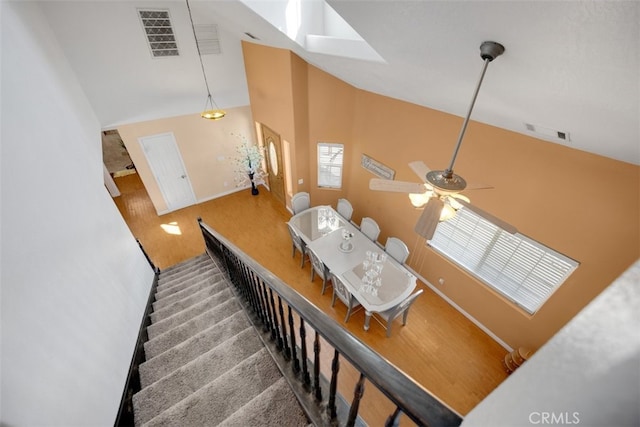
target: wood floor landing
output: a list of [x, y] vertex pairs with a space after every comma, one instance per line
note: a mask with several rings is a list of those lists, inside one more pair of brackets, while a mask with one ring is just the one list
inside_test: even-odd
[[[363, 330], [364, 312], [360, 311], [352, 316], [348, 324], [344, 324], [345, 306], [340, 303], [331, 308], [331, 292], [320, 295], [321, 279], [310, 282], [310, 267], [308, 263], [301, 270], [299, 255], [291, 259], [291, 241], [285, 223], [292, 215], [261, 186], [259, 196], [253, 196], [246, 190], [160, 216], [156, 212], [137, 174], [114, 179], [122, 194], [114, 200], [134, 236], [139, 239], [155, 264], [162, 269], [203, 253], [204, 245], [197, 223], [198, 217], [235, 243], [243, 250], [327, 313], [365, 343], [377, 351], [457, 412], [464, 416], [507, 377], [501, 363], [507, 351], [422, 283], [418, 285], [426, 290], [412, 307], [406, 327], [396, 324], [391, 338], [386, 338], [384, 329], [373, 321], [368, 333]], [[386, 418], [395, 409], [371, 384], [367, 384], [360, 412], [369, 425], [383, 425]], [[341, 372], [349, 374], [339, 382], [339, 389], [350, 401], [357, 376], [344, 359], [341, 363]], [[404, 419], [401, 425], [412, 425]]]

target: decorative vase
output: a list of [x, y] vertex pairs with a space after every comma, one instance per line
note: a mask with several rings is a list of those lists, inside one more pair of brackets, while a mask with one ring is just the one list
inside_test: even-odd
[[253, 178], [254, 178], [254, 173], [249, 173], [249, 177], [251, 182], [251, 194], [254, 195], [254, 196], [259, 194], [259, 191], [255, 185]]

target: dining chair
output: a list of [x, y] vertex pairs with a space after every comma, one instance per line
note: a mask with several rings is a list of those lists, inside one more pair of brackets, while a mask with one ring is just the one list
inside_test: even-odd
[[322, 277], [323, 282], [321, 294], [324, 294], [327, 286], [330, 281], [330, 275], [329, 270], [326, 265], [322, 262], [318, 256], [311, 248], [307, 247], [306, 252], [309, 258], [312, 265], [311, 272], [311, 281], [314, 281], [316, 273], [321, 279]]
[[339, 298], [347, 307], [347, 312], [344, 320], [346, 324], [347, 323], [352, 313], [352, 310], [361, 306], [357, 300], [350, 292], [340, 278], [338, 278], [335, 274], [331, 273], [330, 278], [333, 286], [332, 307], [335, 305], [336, 298]]
[[296, 250], [301, 253], [301, 268], [305, 267], [304, 266], [306, 250], [306, 245], [302, 239], [295, 230], [291, 224], [287, 222], [287, 225], [292, 242], [292, 257], [295, 257]]
[[294, 194], [291, 199], [292, 207], [294, 215], [303, 211], [310, 208], [310, 197], [309, 193], [305, 192], [299, 192]]
[[394, 237], [388, 237], [385, 246], [385, 252], [401, 264], [404, 264], [408, 257], [410, 252], [407, 246], [401, 239]]
[[395, 319], [401, 315], [403, 315], [402, 323], [403, 327], [407, 323], [407, 319], [410, 307], [416, 301], [417, 297], [423, 293], [424, 289], [420, 289], [409, 296], [404, 300], [394, 307], [385, 311], [372, 313], [372, 317], [386, 329], [386, 336], [390, 338], [391, 334], [392, 324]]
[[345, 220], [350, 221], [353, 214], [353, 208], [351, 204], [347, 199], [341, 198], [337, 200], [337, 206], [336, 210]]
[[377, 242], [377, 239], [380, 233], [380, 228], [376, 221], [369, 217], [365, 217], [361, 219], [360, 227], [360, 231], [364, 234], [371, 240], [374, 242]]

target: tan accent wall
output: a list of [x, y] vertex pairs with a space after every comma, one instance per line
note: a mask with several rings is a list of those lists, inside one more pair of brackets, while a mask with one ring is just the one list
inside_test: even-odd
[[[527, 346], [535, 349], [540, 347], [583, 307], [640, 257], [640, 167], [471, 121], [454, 169], [469, 182], [491, 185], [494, 189], [466, 191], [474, 204], [517, 227], [520, 232], [580, 262], [579, 268], [551, 297], [535, 315], [530, 316], [426, 246], [412, 230], [421, 212], [413, 209], [406, 195], [370, 191], [367, 182], [374, 176], [359, 165], [363, 153], [394, 169], [398, 180], [417, 181], [407, 164], [413, 160], [422, 160], [433, 169], [444, 169], [449, 163], [463, 118], [357, 89], [310, 65], [302, 66], [298, 58], [286, 51], [245, 43], [243, 47], [253, 115], [256, 121], [269, 120], [271, 128], [295, 143], [294, 174], [308, 182], [313, 204], [334, 204], [338, 197], [347, 197], [354, 206], [354, 220], [369, 216], [378, 221], [382, 230], [380, 242], [392, 235], [402, 238], [411, 250], [409, 265], [458, 305], [511, 347]], [[317, 189], [315, 144], [319, 141], [345, 143], [344, 189], [340, 191]], [[302, 111], [308, 110], [308, 135], [303, 135]], [[274, 70], [282, 70], [276, 85], [270, 77]], [[307, 160], [299, 158], [306, 144]], [[437, 284], [442, 277], [445, 285]], [[307, 88], [300, 83], [306, 79]]]
[[[253, 116], [254, 120], [267, 126], [280, 135], [281, 139], [289, 142], [292, 167], [292, 177], [285, 177], [292, 182], [292, 192], [309, 191], [309, 157], [307, 99], [307, 64], [294, 54], [288, 51], [243, 42], [243, 48], [245, 67], [248, 82], [253, 82], [249, 87], [252, 114], [259, 114]], [[303, 184], [298, 184], [298, 179], [303, 179]]]
[[198, 203], [203, 201], [238, 190], [234, 179], [236, 178], [234, 159], [236, 155], [236, 146], [242, 141], [231, 134], [241, 134], [248, 140], [255, 143], [256, 136], [249, 106], [226, 109], [227, 115], [220, 121], [211, 121], [202, 119], [199, 114], [180, 116], [120, 126], [118, 130], [123, 141], [158, 213], [163, 213], [168, 209], [137, 138], [166, 133], [173, 133]]

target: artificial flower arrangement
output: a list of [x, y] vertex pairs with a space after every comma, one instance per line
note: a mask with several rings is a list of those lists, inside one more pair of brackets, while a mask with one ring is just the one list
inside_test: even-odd
[[259, 194], [255, 184], [264, 183], [265, 172], [263, 168], [264, 150], [257, 145], [251, 144], [243, 135], [231, 133], [231, 135], [241, 140], [240, 144], [236, 146], [236, 150], [237, 154], [234, 160], [236, 167], [236, 176], [235, 178], [236, 186], [245, 186], [250, 182], [252, 186], [252, 194]]

